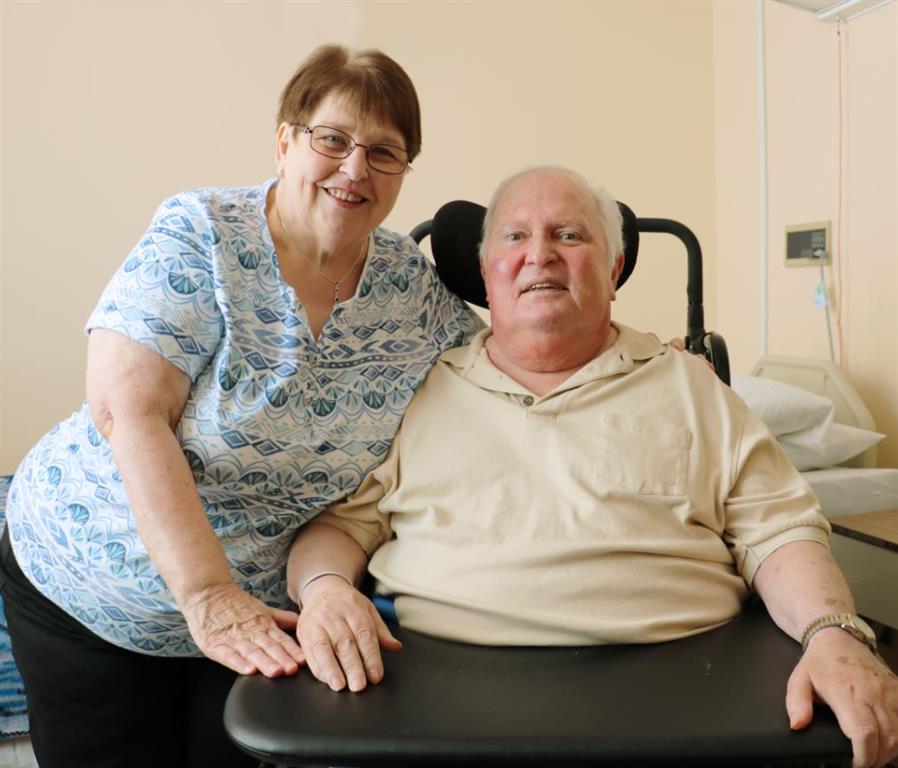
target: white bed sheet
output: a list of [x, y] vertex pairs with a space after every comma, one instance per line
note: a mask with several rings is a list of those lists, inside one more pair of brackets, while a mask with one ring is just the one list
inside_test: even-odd
[[824, 515], [829, 517], [898, 508], [898, 469], [886, 468], [861, 468], [834, 467], [826, 469], [800, 472], [802, 476], [809, 482], [818, 498]]

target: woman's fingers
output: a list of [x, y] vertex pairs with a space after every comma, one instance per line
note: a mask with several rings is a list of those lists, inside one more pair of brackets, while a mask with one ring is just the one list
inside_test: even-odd
[[298, 620], [298, 614], [270, 608], [232, 583], [209, 590], [185, 609], [184, 613], [192, 636], [203, 654], [243, 675], [258, 671], [269, 677], [294, 674], [304, 659], [301, 649], [294, 639], [280, 627], [294, 629]]
[[299, 618], [299, 614], [295, 612], [281, 609], [269, 608], [270, 612], [273, 619], [280, 629], [293, 633], [295, 633]]
[[206, 657], [242, 675], [249, 675], [254, 673], [258, 670], [251, 662], [240, 653], [228, 646], [221, 645], [213, 647], [203, 651]]

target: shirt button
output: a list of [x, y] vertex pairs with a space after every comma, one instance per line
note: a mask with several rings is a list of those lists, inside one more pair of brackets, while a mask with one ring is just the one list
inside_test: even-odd
[[533, 397], [528, 395], [523, 398], [523, 402], [525, 406], [529, 407], [529, 406], [533, 405], [534, 401]]

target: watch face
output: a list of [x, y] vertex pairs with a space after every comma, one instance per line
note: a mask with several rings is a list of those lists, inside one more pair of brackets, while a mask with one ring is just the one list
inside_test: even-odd
[[857, 616], [852, 616], [851, 619], [843, 623], [841, 627], [859, 640], [873, 649], [876, 647], [876, 639], [875, 634], [872, 629], [864, 620]]

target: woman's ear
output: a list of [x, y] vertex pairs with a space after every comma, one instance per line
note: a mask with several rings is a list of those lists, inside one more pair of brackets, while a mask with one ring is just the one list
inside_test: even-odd
[[283, 167], [293, 130], [293, 126], [286, 122], [279, 124], [276, 135], [276, 164], [279, 178], [283, 178]]

